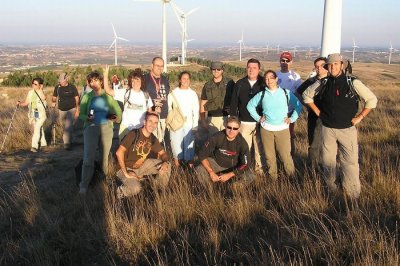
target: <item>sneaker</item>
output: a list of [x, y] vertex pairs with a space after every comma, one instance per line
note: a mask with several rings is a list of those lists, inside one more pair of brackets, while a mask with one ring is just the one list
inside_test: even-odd
[[32, 147], [30, 150], [31, 152], [36, 153], [38, 152], [38, 149]]

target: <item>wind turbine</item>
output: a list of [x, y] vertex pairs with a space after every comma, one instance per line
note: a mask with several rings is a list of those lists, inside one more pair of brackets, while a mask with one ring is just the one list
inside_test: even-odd
[[162, 27], [162, 57], [164, 61], [164, 63], [163, 72], [167, 72], [167, 50], [166, 23], [166, 4], [170, 3], [173, 0], [135, 0], [133, 1], [148, 2], [161, 2], [163, 6]]
[[280, 45], [279, 43], [276, 47], [277, 53], [278, 54], [280, 54]]
[[355, 52], [356, 48], [360, 48], [357, 46], [356, 45], [354, 38], [353, 40], [353, 44], [352, 49], [353, 47], [352, 58], [352, 64], [354, 64], [355, 58]]
[[312, 58], [311, 53], [312, 55], [312, 49], [310, 46], [307, 54], [307, 56], [310, 60]]
[[297, 49], [298, 46], [296, 45], [291, 48], [293, 48], [292, 52], [293, 50], [293, 57], [296, 57], [296, 53]]
[[390, 66], [391, 62], [391, 57], [394, 52], [397, 51], [397, 50], [392, 47], [392, 42], [390, 42], [389, 55], [389, 62], [388, 63]]
[[267, 44], [266, 47], [266, 55], [268, 55], [269, 51], [269, 44]]
[[241, 39], [237, 41], [239, 42], [236, 43], [239, 43], [239, 61], [242, 61], [242, 46], [244, 49], [244, 43], [243, 34], [243, 30], [242, 32]]
[[[181, 56], [182, 57], [181, 64], [183, 65], [185, 64], [187, 45], [187, 43], [190, 41], [186, 38], [188, 38], [187, 29], [187, 17], [199, 9], [200, 8], [195, 8], [185, 13], [183, 10], [178, 7], [175, 3], [171, 2], [171, 4], [179, 22], [181, 26], [182, 45], [182, 49]], [[189, 40], [192, 41], [193, 39]]]
[[323, 22], [321, 44], [321, 56], [325, 57], [333, 53], [340, 53], [341, 47], [341, 36], [342, 14], [342, 0], [325, 0]]
[[108, 49], [109, 51], [114, 45], [115, 51], [115, 65], [117, 65], [117, 40], [129, 41], [126, 39], [118, 36], [116, 32], [113, 24], [111, 23], [113, 30], [114, 36], [114, 40]]

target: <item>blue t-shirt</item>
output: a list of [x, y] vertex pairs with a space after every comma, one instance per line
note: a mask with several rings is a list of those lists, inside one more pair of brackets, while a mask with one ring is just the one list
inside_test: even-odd
[[94, 119], [92, 123], [96, 125], [100, 125], [105, 124], [108, 122], [107, 116], [109, 111], [109, 106], [108, 106], [106, 101], [103, 97], [99, 96], [96, 96], [92, 98], [89, 110], [93, 110], [94, 112]]

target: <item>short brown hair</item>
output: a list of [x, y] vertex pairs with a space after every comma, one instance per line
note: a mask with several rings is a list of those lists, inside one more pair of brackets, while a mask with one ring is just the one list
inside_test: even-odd
[[238, 124], [240, 127], [241, 123], [241, 122], [239, 118], [235, 116], [232, 116], [228, 117], [226, 124], [227, 125], [229, 123], [234, 122]]

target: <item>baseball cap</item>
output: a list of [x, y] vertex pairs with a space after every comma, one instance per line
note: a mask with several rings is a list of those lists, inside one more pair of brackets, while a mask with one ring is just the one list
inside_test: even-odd
[[223, 69], [223, 63], [219, 61], [213, 61], [211, 64], [211, 69]]
[[284, 58], [290, 60], [288, 61], [292, 61], [292, 56], [290, 52], [284, 52], [280, 55], [280, 59]]
[[325, 64], [330, 64], [336, 62], [343, 62], [343, 57], [338, 53], [332, 53], [334, 54], [329, 54], [327, 58], [327, 60]]

